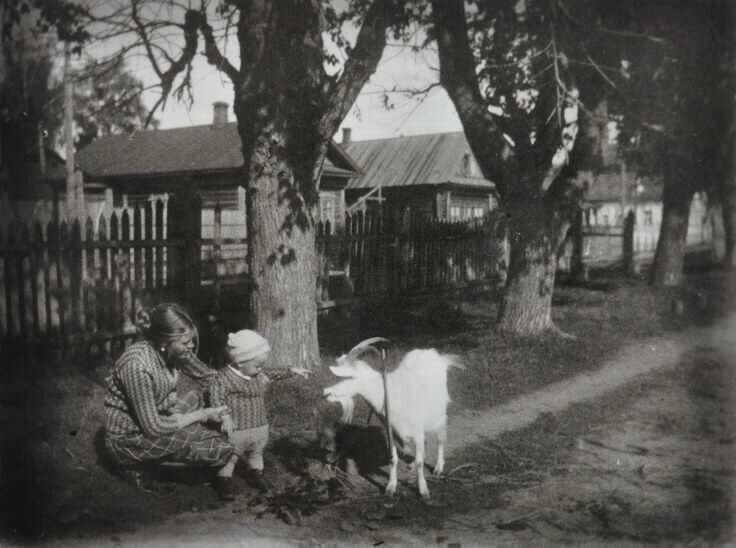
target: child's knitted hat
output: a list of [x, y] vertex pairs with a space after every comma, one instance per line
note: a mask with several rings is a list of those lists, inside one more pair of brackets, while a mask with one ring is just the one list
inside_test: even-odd
[[230, 333], [228, 337], [226, 350], [232, 360], [236, 362], [240, 363], [254, 359], [268, 353], [271, 349], [267, 340], [256, 332], [251, 330], [241, 330], [235, 333]]

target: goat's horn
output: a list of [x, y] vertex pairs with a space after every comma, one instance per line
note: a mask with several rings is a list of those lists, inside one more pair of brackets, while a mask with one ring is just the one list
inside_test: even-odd
[[381, 337], [373, 337], [364, 340], [359, 343], [350, 350], [348, 354], [349, 358], [354, 358], [367, 351], [372, 351], [378, 354], [380, 354], [378, 350], [372, 345], [380, 342], [389, 342], [389, 340], [385, 338]]

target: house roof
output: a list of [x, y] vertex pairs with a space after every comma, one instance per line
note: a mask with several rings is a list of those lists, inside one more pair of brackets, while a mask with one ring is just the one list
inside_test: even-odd
[[[620, 172], [604, 172], [596, 174], [593, 178], [586, 196], [587, 201], [592, 202], [620, 202], [622, 197], [621, 175]], [[637, 177], [641, 186], [641, 190], [637, 192], [635, 198], [639, 201], [659, 202], [662, 198], [663, 184], [662, 177], [637, 176], [636, 174], [630, 174], [627, 178], [630, 185], [627, 190], [626, 199], [630, 199], [634, 198], [635, 181]]]
[[352, 142], [345, 146], [348, 153], [362, 168], [362, 174], [348, 183], [347, 189], [383, 187], [399, 187], [417, 185], [453, 184], [483, 188], [494, 189], [493, 183], [480, 175], [476, 167], [472, 172], [479, 175], [463, 175], [464, 154], [470, 154], [472, 167], [477, 165], [463, 132], [450, 132]]
[[[166, 175], [196, 172], [215, 172], [237, 169], [243, 165], [240, 139], [236, 123], [229, 123], [217, 128], [211, 124], [161, 130], [138, 131], [128, 135], [113, 135], [98, 138], [78, 152], [76, 160], [83, 172], [91, 179], [100, 179], [121, 177]], [[322, 174], [348, 178], [360, 171], [358, 167], [336, 143], [331, 142]]]

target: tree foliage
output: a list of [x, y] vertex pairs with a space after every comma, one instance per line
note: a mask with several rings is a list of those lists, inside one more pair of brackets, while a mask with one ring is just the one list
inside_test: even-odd
[[59, 40], [69, 41], [78, 50], [87, 37], [85, 11], [78, 3], [64, 0], [1, 0], [0, 5], [0, 31], [2, 38], [0, 49], [0, 172], [10, 185], [11, 196], [25, 185], [28, 158], [37, 153], [47, 134], [53, 117], [49, 114], [55, 107], [53, 88], [54, 52]]
[[553, 328], [551, 316], [551, 297], [554, 286], [557, 252], [564, 239], [584, 189], [580, 181], [572, 176], [571, 161], [579, 127], [580, 110], [586, 108], [592, 114], [596, 103], [605, 95], [605, 87], [615, 85], [592, 55], [596, 34], [573, 32], [568, 12], [589, 20], [595, 12], [590, 3], [539, 0], [470, 2], [433, 0], [432, 4], [433, 18], [433, 37], [437, 40], [440, 62], [440, 80], [454, 103], [470, 145], [485, 176], [494, 182], [503, 208], [508, 218], [510, 250], [508, 277], [500, 313], [501, 327], [518, 333], [533, 334]]
[[[72, 76], [74, 84], [73, 91], [75, 135], [74, 144], [77, 149], [84, 147], [96, 138], [112, 134], [129, 133], [142, 128], [147, 120], [149, 111], [142, 98], [142, 94], [145, 88], [144, 83], [126, 69], [124, 59], [117, 58], [108, 63], [102, 64], [92, 59]], [[52, 111], [49, 130], [59, 145], [63, 144], [63, 136], [59, 130], [63, 120], [62, 101], [63, 83], [59, 83], [54, 92], [57, 108]], [[148, 122], [156, 128], [159, 122], [154, 119]]]

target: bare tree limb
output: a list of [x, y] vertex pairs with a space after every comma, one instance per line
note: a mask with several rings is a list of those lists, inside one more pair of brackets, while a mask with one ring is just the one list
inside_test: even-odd
[[[589, 28], [589, 30], [617, 36], [647, 40], [659, 44], [666, 44], [667, 40], [661, 37], [652, 34], [612, 29], [601, 26], [597, 26], [593, 28]], [[580, 27], [585, 27], [584, 23], [572, 15], [563, 0], [557, 0], [557, 5], [569, 20]]]
[[351, 55], [345, 64], [341, 76], [335, 79], [325, 76], [327, 88], [325, 95], [331, 99], [321, 124], [323, 135], [329, 138], [333, 135], [355, 101], [364, 85], [375, 71], [377, 67], [387, 41], [386, 36], [387, 29], [397, 8], [394, 0], [374, 0], [365, 16]]
[[205, 55], [209, 64], [213, 65], [219, 70], [225, 73], [234, 85], [239, 85], [241, 78], [241, 74], [220, 51], [213, 34], [213, 30], [205, 18], [200, 25], [200, 30], [203, 36], [205, 43]]
[[163, 74], [160, 68], [155, 55], [154, 55], [152, 46], [149, 38], [148, 31], [141, 20], [138, 13], [138, 0], [131, 0], [131, 17], [135, 24], [138, 36], [140, 37], [148, 55], [152, 67], [159, 79], [163, 80]]
[[157, 110], [165, 101], [166, 96], [161, 95], [149, 112], [144, 123], [144, 129], [147, 129], [154, 116], [154, 115]]
[[143, 44], [149, 60], [160, 81], [161, 95], [149, 113], [145, 123], [146, 128], [149, 124], [158, 108], [164, 108], [167, 98], [171, 94], [176, 77], [186, 70], [184, 80], [177, 88], [175, 92], [179, 98], [190, 87], [191, 63], [196, 53], [198, 41], [198, 31], [206, 21], [206, 15], [202, 12], [194, 10], [188, 10], [185, 15], [184, 26], [184, 45], [178, 59], [174, 59], [165, 71], [160, 67], [158, 62], [146, 27], [140, 19], [136, 7], [138, 0], [132, 0], [132, 17], [136, 24], [137, 33]]
[[399, 94], [410, 97], [423, 96], [428, 94], [435, 89], [442, 86], [439, 82], [433, 82], [422, 88], [399, 88], [385, 89], [373, 91], [362, 92], [361, 95], [378, 95]]
[[487, 110], [479, 89], [475, 61], [470, 47], [463, 0], [432, 0], [432, 14], [435, 25], [440, 61], [440, 81], [452, 99], [462, 123], [472, 150], [484, 172], [484, 176], [494, 182], [501, 197], [508, 192], [507, 175], [507, 163], [511, 158], [512, 153], [504, 138], [503, 131], [497, 119]]

